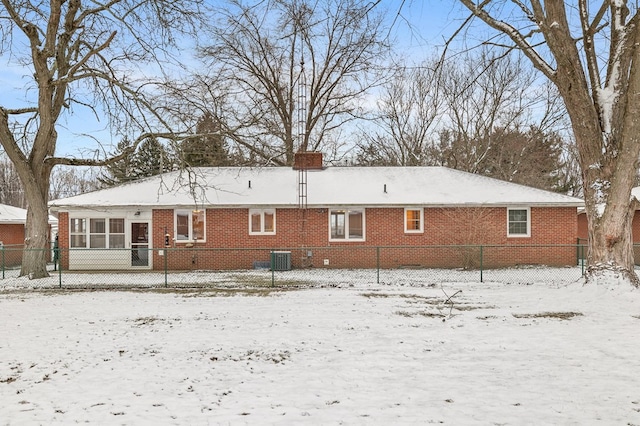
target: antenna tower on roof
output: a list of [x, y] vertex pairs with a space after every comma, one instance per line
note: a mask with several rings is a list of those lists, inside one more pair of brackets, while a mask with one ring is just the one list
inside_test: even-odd
[[[304, 43], [303, 28], [304, 10], [301, 10], [299, 15], [298, 28], [299, 33], [300, 65], [297, 81], [297, 97], [296, 101], [297, 119], [297, 140], [298, 152], [302, 152], [306, 151], [307, 139], [307, 130], [306, 126], [307, 120], [307, 88], [304, 53]], [[303, 164], [298, 167], [298, 205], [302, 210], [307, 208], [307, 166]]]

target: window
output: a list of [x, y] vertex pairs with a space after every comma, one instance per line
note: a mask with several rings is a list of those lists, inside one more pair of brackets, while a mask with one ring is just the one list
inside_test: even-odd
[[330, 240], [364, 240], [364, 211], [360, 210], [330, 210]]
[[260, 234], [273, 235], [276, 233], [275, 222], [275, 210], [271, 209], [272, 210], [249, 210], [249, 234], [255, 235]]
[[205, 228], [204, 211], [197, 210], [192, 212], [192, 222], [191, 220], [193, 239], [196, 240], [205, 240], [205, 231], [204, 233]]
[[109, 248], [125, 248], [125, 238], [124, 219], [119, 218], [117, 219], [109, 219], [109, 232], [108, 236], [109, 242]]
[[89, 248], [106, 248], [106, 222], [104, 218], [99, 219], [89, 219], [90, 226], [90, 230], [89, 241], [90, 241]]
[[70, 221], [70, 248], [86, 248], [86, 219], [81, 218], [71, 218]]
[[177, 241], [186, 241], [205, 240], [205, 215], [204, 211], [198, 210], [189, 211], [185, 210], [178, 210], [175, 214], [175, 235]]
[[124, 226], [125, 222], [124, 218], [113, 218], [109, 219], [103, 218], [70, 218], [70, 248], [124, 248], [125, 244], [125, 231]]
[[404, 222], [405, 226], [405, 233], [423, 233], [423, 208], [405, 208]]
[[530, 208], [508, 208], [508, 237], [530, 237]]

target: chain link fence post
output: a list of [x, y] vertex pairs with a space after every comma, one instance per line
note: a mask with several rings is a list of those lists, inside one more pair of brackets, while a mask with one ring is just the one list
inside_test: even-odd
[[274, 287], [275, 285], [275, 259], [274, 250], [271, 250], [270, 253], [270, 257], [271, 277], [271, 287]]
[[63, 266], [62, 257], [62, 251], [58, 248], [55, 249], [58, 251], [56, 255], [58, 263], [58, 272], [59, 288], [62, 288], [62, 268], [63, 270], [62, 264]]
[[479, 264], [480, 270], [480, 281], [482, 284], [483, 280], [483, 247], [484, 246], [480, 245], [480, 257], [479, 261], [480, 265]]
[[376, 283], [379, 284], [380, 282], [380, 246], [376, 247], [376, 263], [377, 279]]
[[164, 271], [165, 287], [168, 287], [168, 264], [169, 248], [167, 247], [165, 247], [164, 252]]

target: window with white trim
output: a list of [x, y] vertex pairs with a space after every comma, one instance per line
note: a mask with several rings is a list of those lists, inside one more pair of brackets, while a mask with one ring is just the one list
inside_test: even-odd
[[335, 209], [329, 211], [330, 231], [330, 240], [364, 240], [365, 230], [365, 221], [364, 210]]
[[180, 242], [197, 241], [205, 241], [205, 212], [202, 210], [176, 210], [175, 213], [174, 233], [176, 240]]
[[404, 208], [404, 225], [405, 233], [423, 233], [423, 208]]
[[508, 237], [530, 237], [530, 208], [507, 208], [507, 215]]
[[276, 213], [274, 209], [264, 209], [260, 210], [256, 209], [251, 209], [249, 212], [249, 235], [276, 235]]
[[124, 248], [125, 244], [125, 230], [124, 228], [125, 218], [70, 218], [70, 248]]

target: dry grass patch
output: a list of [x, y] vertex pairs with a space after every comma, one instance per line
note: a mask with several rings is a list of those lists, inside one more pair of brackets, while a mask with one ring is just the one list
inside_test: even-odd
[[511, 314], [516, 318], [548, 318], [564, 320], [568, 320], [578, 316], [582, 316], [583, 314], [579, 312], [539, 312], [541, 313], [525, 314]]
[[195, 291], [191, 289], [184, 292], [183, 297], [233, 297], [237, 296], [246, 297], [268, 297], [280, 294], [285, 292], [294, 290], [294, 288], [280, 288], [276, 287], [270, 288], [265, 288], [261, 287], [259, 288], [240, 288], [236, 289], [230, 288], [207, 288]]
[[469, 311], [483, 309], [492, 309], [496, 306], [488, 306], [470, 303], [458, 300], [454, 297], [462, 293], [459, 291], [452, 295], [434, 296], [421, 296], [413, 294], [374, 293], [372, 292], [360, 294], [364, 297], [371, 298], [398, 298], [404, 301], [405, 304], [412, 307], [418, 305], [427, 305], [437, 309], [438, 313], [431, 310], [420, 310], [411, 312], [407, 311], [397, 311], [395, 314], [406, 317], [413, 317], [418, 316], [436, 318], [442, 318], [450, 316], [455, 312]]
[[445, 314], [440, 312], [420, 311], [413, 312], [403, 311], [397, 311], [396, 314], [401, 316], [410, 318], [418, 316], [430, 318], [444, 318], [449, 316]]
[[276, 274], [272, 281], [272, 276], [261, 276], [238, 274], [233, 274], [226, 280], [224, 282], [263, 287], [273, 286], [282, 287], [304, 287], [314, 285], [314, 282], [305, 280], [293, 279], [284, 279]]

